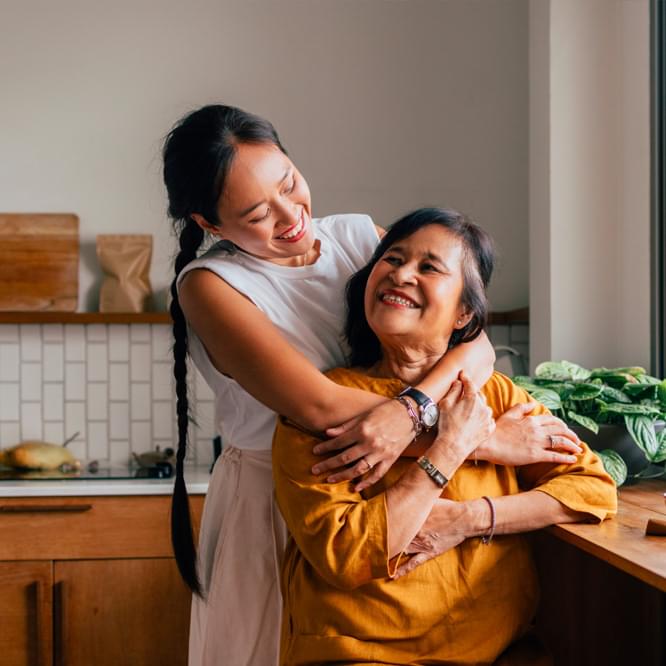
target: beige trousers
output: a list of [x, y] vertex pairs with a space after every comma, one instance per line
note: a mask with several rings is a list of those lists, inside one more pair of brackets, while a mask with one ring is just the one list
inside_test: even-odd
[[276, 666], [278, 662], [282, 602], [279, 581], [280, 563], [287, 540], [287, 529], [275, 503], [270, 451], [247, 451], [228, 446], [214, 466], [203, 511], [199, 543], [199, 575], [206, 594], [205, 601], [195, 596], [192, 601], [189, 646], [189, 666]]

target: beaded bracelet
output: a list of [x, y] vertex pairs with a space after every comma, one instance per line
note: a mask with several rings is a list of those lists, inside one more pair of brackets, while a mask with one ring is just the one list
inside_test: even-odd
[[496, 527], [496, 512], [494, 504], [492, 500], [487, 496], [483, 496], [483, 498], [488, 504], [490, 508], [491, 516], [491, 523], [490, 527], [488, 531], [482, 538], [482, 543], [485, 545], [489, 545], [494, 535]]
[[419, 417], [416, 413], [412, 405], [408, 399], [402, 396], [396, 396], [396, 400], [403, 404], [407, 410], [412, 421], [415, 432], [415, 437], [419, 435], [422, 430], [422, 425]]

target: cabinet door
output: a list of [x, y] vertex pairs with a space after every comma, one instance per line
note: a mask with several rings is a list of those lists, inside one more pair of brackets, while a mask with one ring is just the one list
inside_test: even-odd
[[23, 562], [0, 562], [0, 662], [5, 666], [47, 666], [52, 664], [52, 584], [53, 566], [51, 561], [25, 561]]
[[167, 664], [174, 666], [187, 664], [187, 642], [189, 630], [190, 595], [179, 576], [174, 560], [166, 558], [137, 559], [61, 561], [55, 562], [55, 666], [161, 666]]

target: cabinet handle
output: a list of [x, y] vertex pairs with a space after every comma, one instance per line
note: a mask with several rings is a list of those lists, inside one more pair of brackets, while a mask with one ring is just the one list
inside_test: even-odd
[[67, 504], [58, 505], [46, 504], [44, 505], [10, 505], [0, 506], [0, 513], [79, 513], [88, 511], [92, 509], [94, 505], [88, 504], [73, 505]]
[[36, 613], [35, 617], [36, 627], [37, 663], [41, 666], [46, 666], [49, 662], [50, 656], [48, 646], [46, 643], [46, 624], [44, 616], [44, 601], [45, 597], [44, 584], [42, 580], [35, 581], [36, 586], [35, 591]]
[[66, 666], [66, 652], [65, 648], [66, 640], [65, 607], [65, 585], [64, 581], [58, 581], [54, 586], [54, 666]]

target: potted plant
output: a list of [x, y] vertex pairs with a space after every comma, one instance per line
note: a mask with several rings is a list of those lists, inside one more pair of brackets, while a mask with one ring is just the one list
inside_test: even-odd
[[536, 369], [534, 377], [516, 376], [512, 380], [567, 423], [600, 457], [606, 469], [620, 487], [628, 477], [654, 476], [663, 474], [666, 455], [666, 381], [649, 375], [642, 367], [602, 368], [588, 369], [567, 361], [541, 363]]

